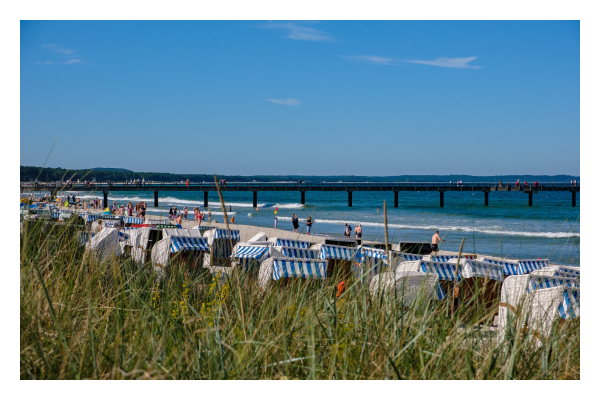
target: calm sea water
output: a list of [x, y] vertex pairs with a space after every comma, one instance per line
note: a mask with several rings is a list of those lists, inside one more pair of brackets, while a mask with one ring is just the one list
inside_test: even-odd
[[[567, 192], [541, 192], [533, 195], [533, 207], [529, 207], [527, 194], [516, 192], [489, 193], [489, 207], [484, 207], [484, 194], [480, 192], [445, 192], [445, 208], [439, 208], [439, 194], [435, 192], [399, 192], [399, 208], [393, 208], [393, 192], [353, 192], [353, 207], [347, 207], [347, 192], [306, 192], [306, 205], [300, 204], [300, 192], [258, 192], [259, 212], [252, 207], [252, 193], [223, 192], [226, 204], [232, 206], [232, 214], [236, 223], [268, 227], [274, 227], [275, 216], [279, 219], [278, 229], [292, 230], [291, 216], [295, 213], [300, 218], [301, 228], [306, 231], [306, 220], [310, 215], [315, 220], [311, 233], [343, 236], [344, 223], [350, 224], [354, 229], [359, 222], [363, 228], [363, 239], [384, 241], [383, 200], [388, 202], [388, 216], [389, 238], [392, 243], [403, 241], [429, 241], [436, 229], [447, 242], [442, 244], [441, 249], [458, 251], [461, 240], [465, 238], [464, 251], [469, 252], [515, 258], [548, 258], [554, 263], [580, 265], [580, 220], [579, 197], [577, 207], [571, 207], [571, 194]], [[159, 208], [149, 207], [148, 214], [167, 216], [169, 207], [176, 206], [180, 210], [186, 205], [190, 211], [189, 218], [193, 220], [193, 209], [196, 205], [203, 210], [203, 192], [160, 192]], [[152, 192], [109, 193], [110, 204], [115, 200], [120, 203], [146, 201], [149, 206], [153, 205]], [[223, 223], [223, 218], [217, 192], [210, 192], [209, 204], [213, 217]], [[84, 197], [99, 197], [89, 194]], [[277, 206], [278, 214], [273, 215]]]

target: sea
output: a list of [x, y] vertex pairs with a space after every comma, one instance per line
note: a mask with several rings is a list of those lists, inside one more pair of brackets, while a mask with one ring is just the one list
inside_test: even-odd
[[[399, 208], [393, 208], [394, 197], [392, 192], [353, 192], [353, 207], [348, 207], [347, 192], [306, 192], [306, 204], [300, 204], [300, 192], [258, 192], [258, 209], [252, 207], [252, 192], [224, 192], [223, 195], [229, 217], [234, 217], [235, 223], [273, 228], [277, 217], [278, 229], [292, 231], [292, 214], [299, 216], [301, 230], [306, 231], [306, 220], [309, 216], [313, 218], [312, 234], [343, 237], [345, 222], [353, 229], [360, 223], [362, 227], [364, 240], [385, 241], [383, 203], [387, 201], [388, 237], [390, 243], [409, 242], [429, 242], [436, 229], [445, 241], [439, 249], [457, 251], [464, 237], [463, 252], [521, 259], [548, 258], [552, 263], [580, 266], [580, 211], [578, 194], [576, 207], [571, 206], [571, 192], [540, 192], [533, 195], [533, 206], [528, 206], [528, 195], [521, 192], [490, 192], [488, 206], [484, 206], [484, 194], [480, 192], [445, 192], [444, 208], [439, 206], [439, 192], [399, 192]], [[169, 207], [176, 206], [179, 211], [188, 206], [188, 218], [193, 220], [193, 208], [198, 207], [207, 213], [210, 208], [213, 218], [223, 223], [223, 214], [217, 192], [209, 192], [209, 208], [203, 208], [203, 192], [166, 192], [160, 192], [159, 207], [153, 207], [153, 192], [112, 192], [108, 194], [109, 204], [146, 201], [148, 205], [148, 215], [168, 216]], [[101, 194], [74, 192], [77, 197], [103, 199]]]

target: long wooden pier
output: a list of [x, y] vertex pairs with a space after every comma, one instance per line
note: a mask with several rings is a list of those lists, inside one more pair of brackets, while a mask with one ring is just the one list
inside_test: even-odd
[[[282, 182], [251, 182], [228, 182], [220, 185], [221, 191], [253, 192], [253, 206], [256, 207], [258, 202], [258, 192], [289, 191], [295, 191], [300, 192], [300, 203], [305, 205], [306, 192], [331, 191], [348, 192], [348, 206], [352, 207], [352, 195], [353, 191], [388, 192], [394, 192], [394, 207], [398, 207], [398, 193], [402, 191], [438, 191], [440, 198], [440, 207], [444, 207], [444, 193], [448, 191], [469, 192], [484, 192], [485, 207], [489, 205], [489, 192], [522, 192], [529, 195], [529, 206], [533, 206], [533, 194], [545, 191], [571, 192], [572, 206], [576, 206], [576, 195], [580, 190], [580, 184], [573, 185], [566, 183], [538, 183], [536, 187], [532, 184], [526, 185], [482, 183], [466, 183], [460, 184], [452, 183], [376, 182], [378, 183], [360, 182], [316, 183], [308, 182], [296, 183]], [[158, 207], [159, 191], [175, 191], [204, 192], [204, 207], [208, 206], [208, 192], [217, 190], [216, 183], [164, 183], [148, 182], [144, 184], [118, 183], [95, 183], [89, 184], [77, 183], [26, 183], [22, 182], [20, 186], [21, 191], [48, 191], [54, 194], [63, 191], [79, 191], [102, 192], [104, 197], [104, 206], [108, 204], [107, 193], [119, 191], [127, 192], [136, 191], [154, 191], [154, 206]]]

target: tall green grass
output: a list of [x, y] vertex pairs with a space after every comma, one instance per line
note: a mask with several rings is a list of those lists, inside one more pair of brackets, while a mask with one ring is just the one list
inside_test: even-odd
[[298, 280], [279, 282], [263, 293], [252, 276], [235, 274], [226, 283], [218, 283], [205, 271], [189, 272], [185, 266], [173, 263], [170, 275], [159, 284], [149, 265], [141, 266], [124, 259], [99, 260], [92, 254], [86, 254], [74, 238], [75, 226], [37, 223], [26, 224], [21, 235], [20, 284], [20, 374], [22, 379], [443, 379], [580, 379], [580, 336], [579, 319], [555, 323], [550, 336], [539, 346], [533, 345], [528, 333], [513, 328], [502, 343], [495, 343], [488, 329], [498, 305], [485, 306], [465, 298], [452, 313], [451, 301], [421, 301], [413, 307], [406, 307], [392, 294], [370, 295], [367, 289], [355, 283], [337, 300], [334, 281]]

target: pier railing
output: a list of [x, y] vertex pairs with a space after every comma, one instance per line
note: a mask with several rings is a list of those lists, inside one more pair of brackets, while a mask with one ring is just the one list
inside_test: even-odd
[[[301, 193], [301, 204], [305, 204], [306, 192], [327, 191], [347, 191], [348, 206], [352, 206], [352, 192], [357, 191], [394, 191], [394, 207], [398, 207], [398, 194], [402, 191], [438, 191], [440, 196], [440, 207], [444, 207], [444, 193], [448, 191], [478, 191], [484, 193], [485, 205], [489, 205], [489, 193], [494, 192], [515, 191], [529, 193], [529, 205], [533, 206], [533, 194], [542, 191], [553, 191], [572, 192], [572, 206], [576, 206], [576, 195], [580, 190], [579, 184], [546, 182], [530, 183], [508, 183], [504, 184], [487, 182], [450, 183], [432, 182], [220, 182], [219, 186], [221, 191], [244, 191], [253, 193], [253, 206], [257, 206], [257, 192], [274, 191], [296, 191]], [[21, 191], [49, 191], [55, 194], [61, 191], [101, 191], [104, 196], [104, 204], [108, 204], [107, 196], [109, 192], [122, 191], [154, 191], [154, 205], [158, 207], [158, 195], [160, 191], [204, 191], [204, 206], [208, 207], [208, 192], [218, 190], [215, 182], [147, 182], [143, 183], [111, 182], [74, 183], [70, 182], [37, 182], [31, 183], [21, 182]]]

